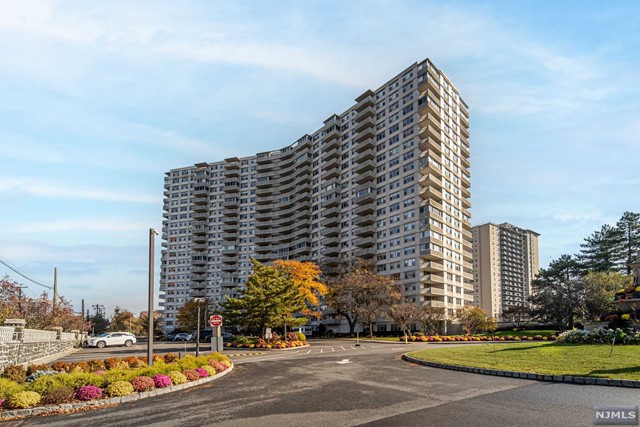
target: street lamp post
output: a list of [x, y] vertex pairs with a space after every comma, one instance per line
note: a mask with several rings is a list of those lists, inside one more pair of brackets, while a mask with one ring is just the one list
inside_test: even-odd
[[152, 367], [153, 361], [153, 342], [154, 320], [153, 316], [154, 282], [154, 244], [155, 236], [159, 233], [153, 228], [149, 228], [149, 272], [148, 295], [148, 334], [147, 357], [148, 365]]
[[196, 357], [200, 356], [199, 355], [200, 332], [200, 304], [206, 300], [203, 298], [198, 297], [193, 299], [196, 302], [197, 306], [197, 319], [196, 340]]

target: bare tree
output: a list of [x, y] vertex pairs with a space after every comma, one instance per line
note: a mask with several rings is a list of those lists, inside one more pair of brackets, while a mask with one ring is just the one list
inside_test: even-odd
[[350, 328], [350, 334], [354, 333], [357, 322], [361, 319], [368, 324], [370, 333], [373, 334], [373, 325], [378, 319], [386, 316], [391, 305], [399, 302], [400, 294], [396, 284], [388, 277], [377, 275], [371, 262], [363, 261], [350, 263], [348, 269], [336, 279], [331, 280], [327, 283], [329, 290], [326, 301], [328, 305], [347, 320]]
[[424, 306], [420, 308], [419, 316], [417, 320], [419, 324], [420, 324], [425, 335], [436, 335], [440, 333], [441, 326], [446, 317], [445, 309], [440, 307]]
[[391, 307], [389, 311], [390, 318], [403, 330], [405, 342], [407, 345], [410, 325], [419, 319], [421, 312], [419, 308], [414, 303], [408, 302], [397, 304]]

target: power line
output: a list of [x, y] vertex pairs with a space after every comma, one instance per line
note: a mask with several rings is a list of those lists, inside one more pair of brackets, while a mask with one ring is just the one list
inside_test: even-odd
[[23, 272], [17, 267], [4, 258], [5, 257], [0, 256], [0, 264], [2, 264], [19, 275], [33, 283], [51, 290], [54, 287], [47, 285]]

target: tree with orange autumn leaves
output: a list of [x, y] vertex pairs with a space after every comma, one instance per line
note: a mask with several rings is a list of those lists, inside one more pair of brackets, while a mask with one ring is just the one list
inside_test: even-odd
[[312, 262], [304, 262], [292, 260], [277, 260], [272, 263], [273, 267], [291, 276], [294, 283], [299, 287], [300, 291], [304, 296], [308, 307], [304, 314], [308, 317], [319, 317], [321, 313], [311, 309], [317, 307], [319, 303], [319, 297], [328, 294], [328, 289], [325, 284], [321, 283], [319, 280], [321, 273], [320, 267]]

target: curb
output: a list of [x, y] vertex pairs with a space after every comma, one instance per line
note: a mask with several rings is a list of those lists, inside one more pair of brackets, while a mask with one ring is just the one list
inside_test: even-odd
[[172, 392], [181, 390], [205, 384], [222, 377], [233, 371], [235, 365], [233, 365], [224, 371], [212, 376], [189, 382], [182, 384], [156, 389], [150, 391], [132, 394], [127, 396], [109, 398], [84, 402], [80, 402], [57, 405], [50, 405], [24, 409], [11, 410], [0, 412], [0, 421], [2, 421], [34, 415], [52, 415], [58, 412], [63, 412], [86, 408], [96, 409], [110, 407], [123, 403], [136, 401], [141, 399], [158, 396]]
[[[277, 348], [265, 349], [267, 348], [252, 348], [254, 349], [246, 348], [242, 348], [243, 351], [249, 351], [249, 353], [243, 353], [242, 355], [254, 354], [255, 353], [260, 354], [269, 352], [282, 351], [286, 351], [297, 350], [310, 347], [312, 345], [308, 344], [307, 345], [294, 347], [284, 348], [279, 349]], [[229, 351], [238, 347], [225, 347], [225, 351]], [[233, 355], [226, 353], [220, 353], [227, 356], [233, 356]]]
[[640, 388], [640, 380], [629, 380], [602, 378], [586, 377], [582, 377], [570, 375], [559, 375], [541, 374], [526, 372], [500, 370], [445, 364], [417, 359], [405, 354], [402, 357], [405, 361], [430, 367], [479, 374], [540, 381], [576, 384], [634, 388]]
[[266, 352], [258, 351], [254, 352], [244, 353], [226, 354], [227, 353], [223, 354], [228, 357], [229, 357], [250, 356], [266, 354]]

